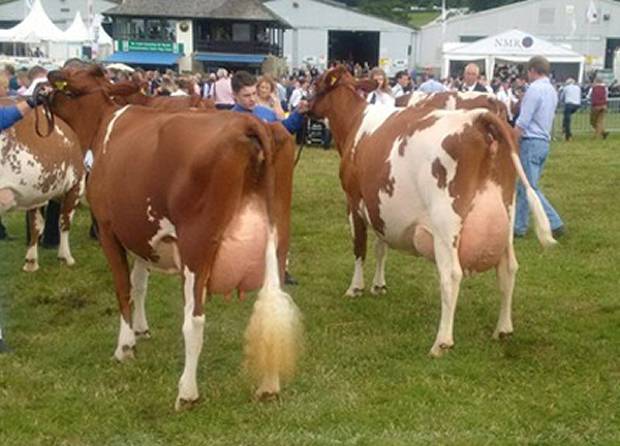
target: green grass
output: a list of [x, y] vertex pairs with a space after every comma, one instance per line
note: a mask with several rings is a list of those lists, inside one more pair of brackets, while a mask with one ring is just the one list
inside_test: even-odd
[[[555, 144], [543, 178], [543, 188], [566, 221], [569, 233], [558, 247], [544, 252], [531, 235], [515, 243], [520, 264], [514, 303], [515, 334], [508, 342], [491, 340], [499, 309], [499, 294], [492, 271], [463, 281], [455, 325], [456, 347], [445, 357], [435, 361], [426, 356], [435, 337], [439, 314], [439, 289], [433, 264], [390, 251], [387, 270], [389, 294], [378, 299], [367, 295], [355, 301], [342, 298], [351, 277], [353, 263], [335, 152], [307, 148], [295, 177], [291, 269], [302, 284], [290, 290], [306, 318], [306, 351], [297, 377], [285, 390], [279, 402], [263, 404], [251, 401], [251, 387], [241, 371], [243, 333], [253, 301], [227, 303], [217, 297], [207, 305], [206, 340], [199, 368], [199, 386], [203, 400], [193, 411], [177, 414], [172, 410], [183, 361], [181, 289], [177, 278], [153, 275], [147, 307], [153, 338], [139, 343], [136, 361], [121, 365], [110, 361], [116, 342], [118, 319], [111, 277], [99, 247], [87, 238], [88, 215], [78, 211], [72, 238], [76, 267], [58, 266], [54, 252], [41, 250], [41, 270], [31, 276], [22, 272], [24, 216], [16, 213], [4, 218], [16, 241], [0, 243], [0, 310], [6, 337], [14, 352], [0, 357], [0, 446], [100, 445], [407, 445], [618, 444], [620, 440], [620, 209], [620, 140], [613, 135], [608, 141], [595, 143], [583, 137], [573, 142]], [[368, 283], [372, 280], [373, 264], [366, 267]]]
[[427, 11], [423, 12], [417, 12], [409, 14], [409, 25], [415, 27], [420, 27], [429, 23], [440, 15], [440, 12], [434, 11]]
[[[571, 122], [571, 128], [574, 135], [593, 135], [594, 130], [592, 128], [590, 124], [590, 111], [589, 107], [583, 107], [573, 114]], [[608, 112], [605, 117], [605, 128], [613, 132], [617, 132], [620, 131], [620, 114], [617, 109], [613, 112]], [[554, 136], [559, 138], [563, 136], [563, 129], [562, 125], [563, 121], [563, 112], [561, 111], [556, 114], [553, 129]]]

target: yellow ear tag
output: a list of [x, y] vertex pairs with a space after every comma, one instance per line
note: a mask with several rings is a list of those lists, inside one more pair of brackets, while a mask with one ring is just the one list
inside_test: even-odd
[[336, 77], [332, 77], [330, 81], [330, 86], [333, 87], [337, 81], [337, 78]]
[[54, 85], [56, 89], [61, 91], [65, 90], [67, 86], [67, 82], [65, 81], [58, 81], [54, 83]]

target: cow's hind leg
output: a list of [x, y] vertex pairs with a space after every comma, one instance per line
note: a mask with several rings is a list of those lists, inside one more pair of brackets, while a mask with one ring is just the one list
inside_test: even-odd
[[129, 268], [126, 251], [111, 231], [108, 225], [104, 226], [102, 225], [100, 229], [100, 242], [113, 276], [120, 314], [120, 326], [117, 345], [114, 356], [118, 361], [122, 362], [129, 359], [133, 359], [136, 341], [134, 332], [131, 327], [130, 281], [129, 276]]
[[139, 259], [135, 259], [131, 273], [131, 298], [133, 305], [133, 310], [132, 327], [137, 338], [150, 338], [150, 333], [146, 316], [145, 303], [148, 285], [149, 272], [144, 262]]
[[376, 269], [371, 290], [371, 293], [374, 295], [387, 294], [387, 289], [385, 279], [385, 266], [387, 258], [387, 245], [384, 241], [377, 239], [375, 243]]
[[514, 200], [512, 205], [509, 209], [510, 221], [510, 226], [511, 230], [509, 231], [507, 247], [499, 262], [496, 269], [498, 284], [501, 294], [500, 312], [497, 326], [492, 337], [496, 339], [500, 339], [511, 335], [513, 331], [512, 316], [512, 299], [518, 265], [514, 249], [513, 229], [514, 225]]
[[61, 204], [61, 213], [59, 221], [60, 239], [58, 254], [58, 259], [64, 262], [69, 266], [75, 265], [75, 261], [71, 254], [69, 240], [69, 233], [75, 209], [79, 202], [80, 192], [80, 185], [78, 182], [64, 197]]
[[349, 216], [350, 222], [354, 246], [355, 263], [354, 272], [350, 286], [344, 295], [351, 297], [357, 297], [362, 295], [364, 290], [364, 273], [363, 268], [366, 255], [367, 243], [367, 230], [366, 225], [362, 218], [354, 211], [349, 210]]
[[40, 208], [36, 208], [27, 211], [27, 218], [29, 227], [30, 237], [28, 244], [28, 249], [25, 258], [25, 262], [23, 267], [23, 271], [32, 272], [39, 270], [38, 257], [38, 241], [43, 231], [44, 225], [44, 220]]
[[[197, 372], [198, 362], [203, 345], [204, 327], [205, 323], [204, 304], [207, 292], [206, 287], [208, 279], [218, 245], [213, 240], [216, 236], [205, 232], [203, 224], [178, 230], [186, 234], [185, 238], [179, 239], [178, 244], [183, 266], [184, 319], [182, 328], [185, 344], [185, 363], [183, 372], [179, 381], [179, 392], [174, 406], [177, 411], [192, 407], [199, 400], [199, 394], [197, 382]], [[222, 227], [221, 221], [214, 220], [206, 227]], [[218, 218], [226, 218], [224, 214]], [[200, 245], [201, 249], [195, 247]]]
[[430, 351], [430, 355], [434, 357], [440, 357], [443, 353], [454, 345], [453, 334], [453, 329], [454, 317], [462, 275], [462, 270], [458, 256], [458, 243], [452, 242], [457, 238], [445, 237], [434, 235], [434, 250], [436, 262], [440, 278], [441, 304], [441, 317], [437, 336], [434, 344]]

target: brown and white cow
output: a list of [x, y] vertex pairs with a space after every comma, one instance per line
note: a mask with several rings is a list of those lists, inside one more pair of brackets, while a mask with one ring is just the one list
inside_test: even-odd
[[495, 334], [496, 338], [513, 332], [511, 316], [511, 302], [517, 266], [513, 245], [512, 223], [514, 216], [515, 184], [517, 175], [526, 186], [529, 204], [534, 213], [538, 238], [544, 246], [555, 243], [540, 202], [529, 185], [521, 167], [511, 131], [505, 122], [486, 109], [448, 111], [411, 107], [399, 109], [367, 104], [355, 91], [360, 86], [343, 68], [335, 68], [325, 73], [316, 86], [310, 110], [316, 117], [327, 117], [341, 157], [340, 179], [347, 198], [349, 215], [354, 236], [355, 272], [347, 295], [356, 296], [364, 289], [363, 264], [366, 253], [367, 226], [371, 227], [377, 235], [376, 255], [378, 267], [374, 278], [372, 292], [379, 293], [386, 289], [383, 268], [387, 246], [425, 257], [436, 264], [439, 272], [441, 293], [441, 318], [436, 339], [430, 353], [437, 357], [453, 345], [453, 320], [462, 274], [496, 268], [502, 296], [500, 315]]
[[204, 99], [197, 95], [177, 96], [151, 96], [145, 95], [142, 91], [142, 86], [138, 83], [131, 81], [125, 81], [113, 84], [110, 88], [116, 91], [116, 94], [111, 92], [115, 102], [120, 105], [140, 105], [163, 110], [174, 111], [179, 111], [194, 108], [204, 110], [215, 110], [215, 104], [213, 100], [209, 99]]
[[478, 108], [484, 108], [496, 114], [505, 120], [507, 117], [507, 112], [505, 104], [498, 100], [494, 94], [475, 92], [440, 92], [427, 94], [418, 91], [396, 98], [396, 107], [427, 107], [436, 109], [453, 110], [470, 110]]
[[[190, 406], [199, 398], [196, 371], [203, 342], [205, 293], [230, 293], [233, 289], [252, 290], [262, 285], [246, 333], [246, 355], [259, 380], [258, 397], [278, 394], [281, 380], [291, 373], [295, 361], [300, 324], [297, 307], [280, 286], [288, 244], [293, 162], [292, 139], [281, 125], [268, 126], [251, 116], [235, 113], [168, 112], [137, 106], [118, 107], [108, 96], [102, 68], [96, 67], [87, 70], [51, 72], [48, 77], [55, 90], [51, 100], [51, 109], [77, 131], [83, 147], [93, 147], [94, 164], [87, 186], [87, 196], [99, 225], [100, 241], [113, 275], [121, 314], [120, 329], [115, 357], [120, 361], [132, 358], [137, 335], [149, 333], [144, 308], [148, 269], [181, 275], [183, 280], [184, 310], [185, 368], [180, 379], [176, 409]], [[135, 257], [133, 272], [129, 273], [128, 253]]]
[[[59, 259], [69, 265], [73, 265], [75, 261], [71, 254], [69, 242], [69, 232], [74, 211], [84, 190], [84, 171], [82, 154], [75, 133], [61, 120], [57, 121], [49, 137], [39, 137], [35, 131], [35, 122], [34, 113], [30, 113], [22, 120], [11, 128], [0, 133], [0, 215], [11, 210], [26, 210], [30, 229], [30, 238], [23, 271], [34, 272], [39, 268], [38, 259], [38, 240], [45, 225], [40, 210], [50, 199], [61, 199]], [[13, 102], [5, 98], [0, 104], [5, 105]], [[46, 126], [42, 131], [47, 132]]]

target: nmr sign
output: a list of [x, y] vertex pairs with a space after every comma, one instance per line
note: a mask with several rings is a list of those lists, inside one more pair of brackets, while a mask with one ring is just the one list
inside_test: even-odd
[[504, 49], [502, 50], [511, 49], [528, 49], [532, 47], [534, 43], [534, 39], [530, 36], [526, 36], [521, 38], [507, 37], [499, 37], [494, 39], [494, 47], [498, 49]]

